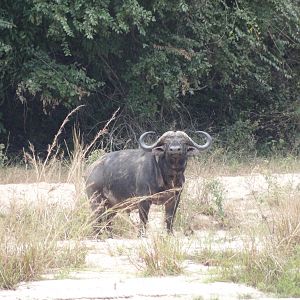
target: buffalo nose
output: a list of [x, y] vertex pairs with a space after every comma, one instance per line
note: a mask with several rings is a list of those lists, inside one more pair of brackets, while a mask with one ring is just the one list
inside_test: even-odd
[[175, 153], [180, 153], [182, 150], [180, 145], [176, 145], [178, 146], [170, 146], [169, 148], [170, 152]]

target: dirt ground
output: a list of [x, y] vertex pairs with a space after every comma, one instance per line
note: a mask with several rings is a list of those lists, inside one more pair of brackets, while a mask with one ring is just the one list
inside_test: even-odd
[[[248, 286], [226, 282], [211, 282], [211, 267], [186, 259], [184, 266], [184, 274], [177, 276], [153, 277], [143, 277], [131, 262], [126, 250], [135, 249], [141, 243], [145, 242], [146, 238], [136, 239], [121, 239], [115, 238], [103, 240], [89, 240], [83, 241], [88, 246], [89, 250], [86, 260], [86, 266], [82, 269], [70, 272], [66, 276], [59, 271], [54, 274], [46, 274], [41, 281], [22, 283], [14, 290], [0, 290], [0, 299], [11, 300], [17, 299], [24, 300], [46, 299], [51, 300], [66, 300], [125, 299], [213, 299], [272, 299], [272, 295], [268, 295]], [[2, 214], [21, 203], [27, 202], [36, 203], [43, 201], [59, 203], [64, 206], [70, 207], [74, 206], [75, 188], [70, 184], [58, 184], [37, 183], [33, 184], [16, 184], [0, 185], [0, 210]], [[235, 203], [235, 207], [240, 210], [240, 216], [247, 218], [247, 214], [254, 208], [248, 204], [250, 198], [268, 192], [270, 182], [267, 177], [260, 174], [253, 174], [249, 176], [221, 177], [216, 178], [222, 185], [225, 204], [229, 206]], [[208, 241], [217, 247], [231, 248], [238, 249], [241, 245], [241, 239], [228, 236], [226, 231], [222, 230], [209, 231], [204, 229], [194, 231], [193, 237], [188, 237], [175, 233], [190, 253], [194, 253]], [[300, 174], [272, 174], [272, 184], [287, 186], [294, 189], [300, 187]], [[196, 198], [198, 189], [203, 185], [204, 178], [189, 178], [186, 183], [185, 192], [189, 197]], [[155, 207], [150, 214], [150, 230], [163, 230], [162, 211], [159, 207]]]

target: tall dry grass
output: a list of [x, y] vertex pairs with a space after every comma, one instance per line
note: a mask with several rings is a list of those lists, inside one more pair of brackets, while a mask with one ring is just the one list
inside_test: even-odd
[[[39, 278], [44, 273], [54, 268], [66, 267], [64, 268], [78, 267], [84, 263], [85, 255], [87, 250], [84, 244], [79, 243], [90, 231], [90, 225], [89, 210], [84, 203], [78, 204], [71, 210], [66, 208], [64, 209], [59, 205], [52, 205], [39, 203], [39, 206], [26, 204], [19, 206], [15, 211], [11, 211], [0, 218], [0, 288], [12, 288], [21, 281], [25, 281]], [[74, 244], [61, 244], [60, 241], [72, 240]]]
[[[54, 204], [49, 203], [46, 199], [34, 199], [29, 203], [18, 203], [12, 199], [15, 204], [11, 206], [9, 210], [0, 215], [0, 288], [14, 288], [17, 283], [38, 278], [44, 273], [54, 268], [68, 268], [77, 267], [84, 264], [87, 250], [85, 245], [81, 241], [92, 233], [93, 219], [88, 200], [84, 193], [83, 174], [86, 156], [100, 137], [107, 132], [107, 128], [115, 117], [117, 111], [103, 128], [98, 133], [92, 143], [86, 146], [82, 143], [80, 134], [73, 132], [73, 152], [68, 152], [69, 160], [65, 159], [58, 143], [58, 138], [67, 122], [69, 122], [72, 115], [76, 113], [81, 107], [81, 105], [69, 113], [63, 122], [47, 151], [47, 155], [44, 160], [40, 159], [32, 144], [29, 152], [24, 153], [25, 167], [19, 175], [14, 172], [13, 177], [20, 177], [21, 182], [33, 181], [38, 182], [62, 182], [73, 183], [76, 191], [74, 197], [71, 201], [72, 205], [68, 206], [58, 202]], [[17, 173], [20, 169], [13, 169]]]
[[253, 201], [252, 210], [256, 207], [257, 215], [256, 219], [249, 220], [242, 226], [238, 223], [232, 229], [239, 233], [238, 237], [242, 238], [243, 246], [237, 249], [229, 249], [225, 252], [206, 249], [198, 253], [196, 260], [204, 262], [208, 261], [209, 265], [216, 266], [217, 274], [216, 280], [222, 280], [243, 283], [256, 287], [264, 291], [274, 293], [279, 296], [290, 297], [300, 297], [300, 192], [299, 187], [293, 188], [290, 186], [280, 186], [275, 178], [269, 178], [270, 182], [268, 192], [259, 195], [254, 194], [255, 198], [246, 201]]

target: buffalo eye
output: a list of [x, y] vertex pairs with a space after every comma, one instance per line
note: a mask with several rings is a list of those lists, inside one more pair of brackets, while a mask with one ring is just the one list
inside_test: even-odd
[[187, 154], [190, 155], [196, 154], [198, 151], [198, 149], [194, 147], [190, 146], [188, 146], [187, 150]]
[[152, 149], [152, 153], [155, 155], [160, 155], [164, 154], [165, 150], [166, 149], [162, 146], [157, 146], [159, 147], [156, 147]]

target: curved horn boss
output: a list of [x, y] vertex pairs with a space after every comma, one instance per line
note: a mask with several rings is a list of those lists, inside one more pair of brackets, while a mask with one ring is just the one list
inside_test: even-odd
[[192, 146], [194, 146], [197, 150], [202, 151], [206, 150], [211, 146], [212, 142], [212, 137], [207, 133], [203, 131], [197, 131], [194, 133], [200, 133], [200, 134], [205, 136], [206, 140], [206, 143], [202, 145], [197, 144], [196, 142], [191, 139], [186, 133], [187, 138]]
[[146, 151], [150, 151], [158, 144], [159, 140], [159, 139], [153, 144], [151, 145], [147, 145], [144, 141], [144, 140], [146, 136], [151, 134], [155, 134], [155, 132], [153, 131], [150, 131], [143, 133], [140, 137], [138, 141], [141, 148]]

